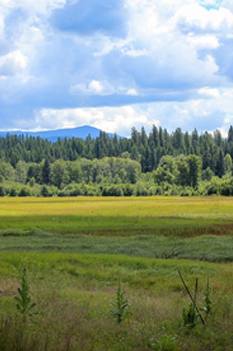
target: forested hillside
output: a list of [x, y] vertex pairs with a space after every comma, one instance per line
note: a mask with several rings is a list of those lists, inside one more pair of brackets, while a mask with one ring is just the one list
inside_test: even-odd
[[229, 128], [228, 137], [224, 138], [218, 130], [212, 134], [207, 132], [199, 134], [195, 129], [191, 134], [187, 132], [183, 133], [179, 127], [171, 135], [165, 129], [153, 127], [148, 136], [143, 127], [140, 132], [133, 128], [130, 138], [111, 137], [102, 131], [98, 138], [87, 137], [86, 140], [78, 139], [59, 139], [55, 144], [39, 138], [11, 135], [0, 138], [0, 169], [1, 195], [21, 196], [32, 195], [50, 196], [55, 195], [65, 196], [88, 195], [153, 195], [160, 194], [175, 195], [212, 194], [233, 195], [232, 165], [233, 151], [233, 126]]

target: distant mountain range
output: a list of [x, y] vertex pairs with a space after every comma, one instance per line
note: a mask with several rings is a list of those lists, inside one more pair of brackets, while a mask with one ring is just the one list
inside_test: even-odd
[[[0, 137], [6, 137], [7, 134], [16, 135], [20, 135], [38, 137], [38, 136], [43, 139], [46, 139], [52, 142], [56, 142], [58, 138], [64, 139], [65, 137], [69, 139], [74, 138], [72, 137], [77, 138], [86, 139], [86, 137], [90, 135], [92, 139], [93, 138], [97, 138], [102, 130], [91, 126], [85, 125], [86, 126], [82, 126], [74, 128], [64, 129], [52, 130], [35, 132], [27, 131], [19, 131], [21, 130], [15, 131], [0, 131]], [[111, 133], [106, 133], [111, 137], [115, 135]]]

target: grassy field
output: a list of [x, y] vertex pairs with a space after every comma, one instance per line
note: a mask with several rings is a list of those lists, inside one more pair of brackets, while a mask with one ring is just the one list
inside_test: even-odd
[[[96, 351], [203, 350], [233, 350], [233, 243], [233, 199], [220, 197], [200, 198], [157, 197], [143, 198], [81, 198], [57, 198], [45, 199], [23, 198], [2, 198], [0, 202], [0, 351]], [[196, 277], [200, 283], [196, 301], [205, 317], [203, 296], [206, 288], [207, 276], [210, 280], [212, 311], [206, 319], [206, 327], [202, 326], [199, 318], [194, 329], [183, 326], [182, 311], [189, 306], [190, 302], [177, 272], [181, 272], [193, 295]], [[36, 304], [36, 314], [32, 319], [28, 315], [26, 321], [17, 309], [15, 301], [23, 267], [27, 268], [31, 298]], [[112, 302], [116, 301], [119, 280], [129, 305], [129, 314], [119, 325], [111, 312], [115, 308]]]
[[2, 198], [0, 202], [0, 217], [29, 216], [61, 216], [94, 217], [98, 216], [105, 217], [116, 217], [120, 216], [127, 217], [164, 217], [193, 218], [214, 218], [233, 219], [233, 203], [231, 197], [163, 197], [158, 197], [105, 197], [89, 197], [67, 198]]
[[108, 198], [100, 198], [81, 197], [77, 198], [44, 198], [40, 199], [34, 198], [3, 198], [0, 202], [0, 230], [12, 229], [23, 230], [34, 230], [38, 229], [46, 232], [66, 234], [84, 234], [116, 236], [126, 236], [138, 234], [159, 234], [181, 236], [185, 237], [203, 234], [233, 234], [233, 201], [229, 198], [209, 197], [194, 197], [186, 198], [178, 197], [170, 198], [166, 197]]

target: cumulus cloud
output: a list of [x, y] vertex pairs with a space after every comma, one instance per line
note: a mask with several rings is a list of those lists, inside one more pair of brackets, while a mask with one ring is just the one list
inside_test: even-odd
[[211, 89], [206, 87], [199, 91], [199, 97], [193, 100], [177, 102], [155, 102], [131, 106], [111, 107], [82, 108], [66, 109], [44, 109], [35, 111], [34, 116], [30, 121], [21, 119], [18, 123], [26, 128], [32, 129], [34, 125], [39, 126], [39, 129], [48, 129], [72, 127], [79, 125], [89, 124], [110, 132], [116, 132], [121, 135], [126, 136], [130, 134], [131, 127], [136, 126], [139, 130], [143, 125], [149, 133], [153, 125], [165, 127], [171, 132], [180, 126], [183, 130], [192, 131], [195, 127], [200, 131], [206, 130], [213, 131], [217, 129], [226, 130], [228, 129], [233, 120], [232, 102], [233, 96], [233, 88], [224, 90]]
[[[134, 125], [144, 124], [148, 127], [155, 120], [168, 127], [181, 125], [188, 128], [196, 123], [199, 128], [208, 128], [208, 122], [220, 127], [227, 121], [226, 116], [232, 116], [231, 99], [227, 96], [233, 87], [233, 56], [232, 52], [233, 32], [233, 6], [229, 0], [143, 0], [21, 0], [4, 0], [0, 5], [0, 114], [1, 128], [18, 127], [20, 122], [26, 128], [49, 128], [57, 125], [66, 126], [82, 124], [83, 119], [77, 116], [85, 116], [87, 123], [126, 133], [126, 129]], [[55, 119], [56, 113], [61, 119]], [[50, 112], [54, 121], [50, 118]]]
[[15, 51], [10, 53], [6, 55], [0, 57], [0, 76], [3, 77], [9, 76], [20, 73], [22, 71], [26, 69], [28, 62], [27, 57], [24, 55], [18, 50]]
[[229, 9], [232, 13], [233, 11], [233, 3], [231, 1], [227, 0], [223, 0], [221, 3], [221, 7], [222, 7]]
[[218, 89], [211, 89], [207, 87], [203, 87], [205, 88], [201, 88], [199, 91], [200, 96], [204, 97], [217, 98], [218, 98], [220, 94]]
[[178, 10], [173, 19], [175, 24], [181, 31], [188, 32], [194, 32], [192, 31], [202, 32], [219, 31], [227, 33], [233, 28], [233, 16], [232, 12], [224, 8], [220, 8], [219, 10], [215, 9], [208, 10], [201, 6], [197, 4], [191, 5], [182, 7]]
[[212, 35], [202, 35], [196, 36], [191, 33], [186, 37], [186, 39], [187, 43], [192, 46], [197, 50], [214, 50], [219, 48], [220, 47], [220, 43], [218, 38], [216, 36]]
[[132, 126], [136, 126], [137, 128], [141, 128], [141, 126], [145, 126], [149, 130], [152, 123], [159, 126], [159, 121], [154, 118], [152, 122], [148, 116], [148, 108], [140, 108], [129, 106], [124, 106], [122, 107], [108, 107], [102, 108], [72, 109], [58, 110], [44, 109], [36, 113], [35, 117], [35, 121], [39, 124], [41, 129], [47, 128], [51, 129], [58, 128], [73, 127], [80, 125], [90, 124], [108, 132], [116, 132], [123, 135], [128, 136]]

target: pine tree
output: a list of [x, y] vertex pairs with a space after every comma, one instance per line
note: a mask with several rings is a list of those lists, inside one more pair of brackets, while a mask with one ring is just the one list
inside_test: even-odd
[[224, 158], [223, 151], [220, 149], [218, 156], [218, 158], [216, 168], [216, 174], [221, 178], [224, 174]]
[[50, 163], [48, 159], [46, 159], [42, 168], [42, 183], [48, 185], [50, 182], [50, 178], [51, 168]]

